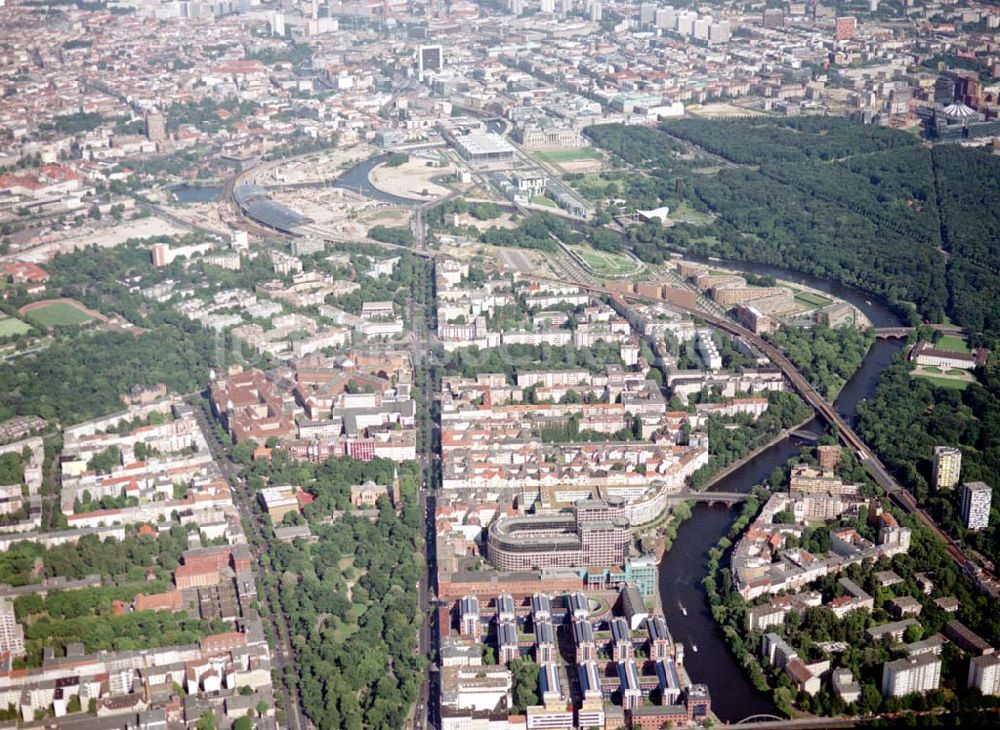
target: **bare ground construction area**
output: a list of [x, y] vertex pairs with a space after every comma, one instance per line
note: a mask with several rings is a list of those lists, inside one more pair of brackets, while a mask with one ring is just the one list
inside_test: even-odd
[[58, 253], [66, 253], [96, 245], [103, 248], [118, 246], [133, 238], [140, 239], [158, 236], [170, 236], [183, 234], [188, 231], [155, 215], [129, 221], [76, 235], [65, 235], [55, 234], [47, 241], [37, 246], [19, 251], [17, 255], [17, 259], [37, 263], [44, 263]]
[[372, 170], [369, 176], [371, 183], [380, 190], [389, 194], [412, 199], [416, 201], [427, 201], [443, 197], [449, 194], [451, 190], [433, 180], [445, 176], [455, 174], [456, 170], [451, 164], [442, 165], [423, 158], [411, 157], [407, 162], [397, 166], [380, 165]]

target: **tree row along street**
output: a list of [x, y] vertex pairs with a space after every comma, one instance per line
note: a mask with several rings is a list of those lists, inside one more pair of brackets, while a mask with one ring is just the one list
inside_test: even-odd
[[270, 595], [271, 589], [267, 576], [268, 570], [261, 561], [261, 550], [267, 543], [260, 522], [253, 513], [252, 498], [240, 481], [238, 467], [231, 459], [216, 431], [199, 402], [194, 402], [194, 413], [207, 439], [213, 458], [232, 487], [234, 500], [248, 536], [260, 590], [264, 595], [259, 597], [261, 614], [270, 629], [274, 642], [274, 653], [272, 661], [272, 672], [277, 675], [276, 690], [286, 710], [288, 727], [297, 730], [304, 730], [311, 726], [301, 709], [298, 697], [290, 691], [284, 677], [286, 668], [296, 666], [296, 656], [290, 641], [290, 633], [287, 620], [281, 609], [276, 597]]

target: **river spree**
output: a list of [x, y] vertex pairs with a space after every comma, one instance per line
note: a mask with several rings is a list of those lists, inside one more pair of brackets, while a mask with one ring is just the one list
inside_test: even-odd
[[[769, 697], [756, 691], [746, 674], [728, 650], [710, 612], [702, 582], [706, 572], [708, 552], [727, 531], [735, 513], [730, 507], [697, 505], [691, 518], [681, 526], [672, 548], [665, 555], [660, 565], [660, 593], [666, 620], [674, 639], [686, 646], [685, 665], [692, 681], [706, 683], [711, 691], [714, 712], [724, 721], [733, 722], [755, 714], [777, 714]], [[851, 423], [858, 403], [872, 394], [882, 371], [904, 345], [896, 341], [876, 341], [859, 369], [844, 387], [833, 405]], [[877, 327], [898, 326], [899, 320], [889, 308], [856, 290], [767, 266], [726, 262], [727, 266], [803, 283], [848, 301], [859, 307]], [[711, 487], [717, 491], [747, 491], [796, 454], [805, 442], [786, 437]], [[803, 428], [816, 433], [822, 432], [823, 425], [815, 419]]]

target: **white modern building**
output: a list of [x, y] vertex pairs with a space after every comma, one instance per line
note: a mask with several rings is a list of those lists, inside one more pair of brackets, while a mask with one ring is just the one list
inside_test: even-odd
[[11, 656], [18, 657], [25, 655], [24, 636], [23, 627], [17, 623], [13, 603], [7, 599], [0, 599], [0, 653], [9, 652]]
[[970, 660], [967, 683], [969, 688], [978, 689], [983, 695], [992, 696], [1000, 695], [1000, 656], [994, 653], [975, 657]]
[[914, 693], [924, 693], [938, 688], [940, 683], [941, 665], [941, 658], [932, 653], [906, 657], [883, 664], [882, 693], [885, 697], [901, 697]]
[[989, 526], [992, 493], [992, 487], [982, 482], [969, 482], [962, 485], [961, 513], [963, 525], [969, 530], [981, 530]]

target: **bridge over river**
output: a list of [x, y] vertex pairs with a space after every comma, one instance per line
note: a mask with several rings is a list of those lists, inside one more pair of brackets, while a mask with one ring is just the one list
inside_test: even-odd
[[685, 489], [667, 496], [667, 501], [672, 503], [686, 501], [691, 501], [712, 504], [735, 504], [746, 500], [749, 493], [739, 492], [705, 491], [700, 491]]

